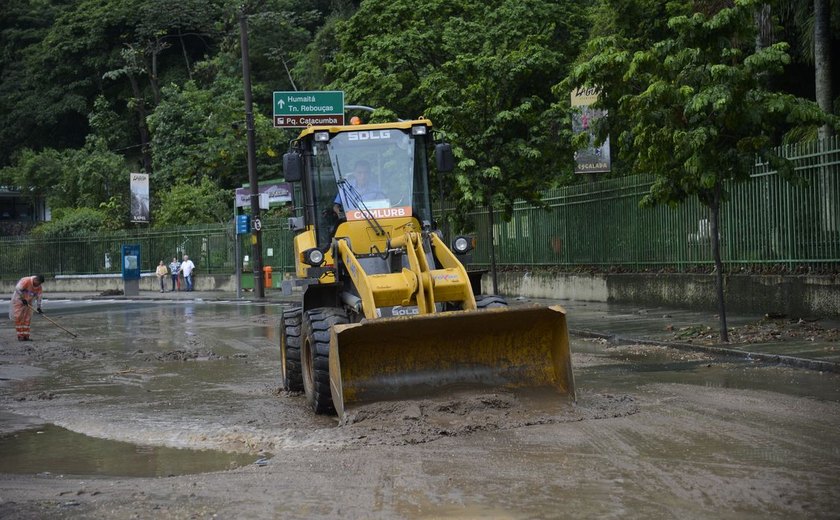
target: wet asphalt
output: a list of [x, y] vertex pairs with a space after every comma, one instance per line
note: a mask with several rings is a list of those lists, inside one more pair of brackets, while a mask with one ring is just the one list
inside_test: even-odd
[[[716, 354], [830, 372], [840, 372], [840, 344], [837, 340], [838, 334], [816, 335], [802, 339], [776, 338], [772, 341], [745, 343], [722, 343], [718, 342], [719, 320], [715, 310], [702, 311], [662, 307], [643, 307], [605, 302], [535, 299], [507, 296], [511, 304], [561, 305], [567, 312], [567, 323], [572, 336], [599, 337], [617, 344], [653, 344], [688, 350], [704, 351]], [[46, 292], [44, 308], [48, 310], [50, 301], [93, 301], [97, 300], [243, 302], [275, 303], [293, 305], [300, 300], [299, 294], [284, 295], [278, 290], [267, 290], [264, 299], [249, 291], [242, 291], [239, 296], [234, 292], [218, 291], [142, 292], [137, 296], [102, 296], [97, 294], [80, 292], [54, 293]], [[734, 313], [727, 313], [727, 326], [734, 327], [760, 322], [765, 316]], [[809, 318], [809, 322], [829, 331], [840, 331], [840, 319]], [[688, 329], [702, 331], [702, 341], [696, 339], [678, 340], [675, 331]], [[797, 318], [779, 317], [784, 320]]]

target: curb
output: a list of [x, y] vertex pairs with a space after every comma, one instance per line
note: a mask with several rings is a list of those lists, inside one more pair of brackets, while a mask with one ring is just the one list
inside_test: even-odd
[[569, 334], [577, 337], [607, 339], [611, 344], [620, 345], [636, 344], [667, 347], [681, 350], [703, 352], [722, 356], [735, 357], [750, 361], [759, 361], [824, 372], [840, 373], [840, 363], [803, 358], [793, 356], [773, 354], [736, 349], [717, 345], [704, 345], [624, 337], [615, 334], [603, 333], [582, 329], [570, 329]]

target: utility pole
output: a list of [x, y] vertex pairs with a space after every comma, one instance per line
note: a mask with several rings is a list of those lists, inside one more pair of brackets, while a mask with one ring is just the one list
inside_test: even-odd
[[245, 111], [247, 138], [247, 160], [250, 189], [250, 198], [252, 217], [252, 251], [254, 275], [254, 286], [257, 298], [265, 298], [265, 290], [262, 269], [263, 262], [262, 253], [261, 226], [259, 200], [259, 188], [256, 170], [255, 132], [254, 125], [252, 92], [249, 57], [246, 6], [242, 5], [240, 12], [240, 23], [242, 62], [244, 85]]

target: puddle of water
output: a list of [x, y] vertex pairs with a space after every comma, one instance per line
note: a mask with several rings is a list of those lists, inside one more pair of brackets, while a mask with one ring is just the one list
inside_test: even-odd
[[193, 450], [139, 445], [90, 437], [53, 425], [47, 425], [38, 428], [20, 431], [0, 437], [0, 458], [3, 462], [0, 471], [5, 473], [32, 474], [48, 472], [54, 474], [93, 475], [135, 477], [161, 477], [209, 472], [233, 469], [254, 463], [260, 456], [211, 450]]

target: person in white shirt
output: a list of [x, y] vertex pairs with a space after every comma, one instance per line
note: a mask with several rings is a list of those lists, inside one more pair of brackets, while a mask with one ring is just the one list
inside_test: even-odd
[[195, 269], [194, 263], [189, 259], [188, 255], [184, 255], [180, 268], [181, 273], [183, 274], [186, 286], [185, 291], [193, 291], [193, 281], [192, 274]]

